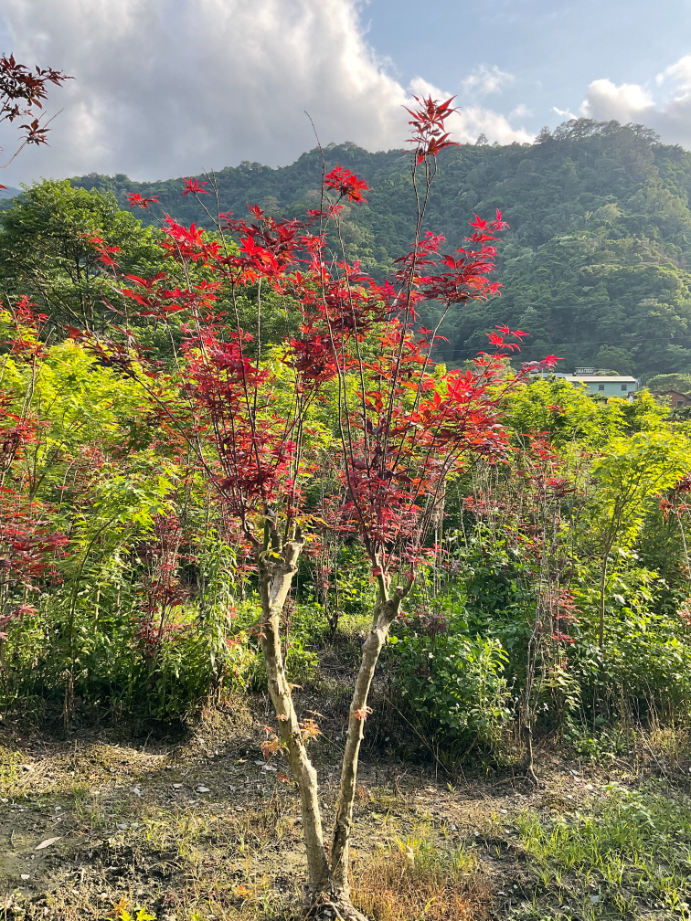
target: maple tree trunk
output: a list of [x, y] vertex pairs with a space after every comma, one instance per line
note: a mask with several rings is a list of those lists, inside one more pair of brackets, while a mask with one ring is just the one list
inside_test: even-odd
[[258, 568], [262, 615], [260, 626], [260, 641], [267, 672], [270, 696], [276, 712], [280, 736], [286, 747], [292, 774], [298, 785], [301, 801], [303, 836], [307, 854], [310, 895], [314, 909], [330, 906], [343, 921], [368, 921], [351, 905], [348, 875], [348, 854], [357, 777], [359, 750], [363, 735], [369, 693], [380, 654], [388, 635], [391, 624], [398, 614], [405, 592], [399, 591], [390, 599], [380, 600], [375, 609], [372, 628], [364, 644], [362, 659], [350, 707], [349, 725], [329, 861], [324, 842], [316, 771], [308, 756], [286, 676], [281, 646], [280, 617], [291, 586], [304, 540], [300, 538], [285, 543], [282, 553], [264, 552], [259, 555]]
[[260, 641], [267, 672], [269, 691], [277, 717], [280, 737], [285, 744], [292, 773], [300, 792], [304, 843], [306, 847], [310, 889], [313, 894], [328, 888], [329, 872], [324, 845], [321, 817], [319, 806], [317, 774], [308, 756], [286, 676], [281, 648], [280, 617], [297, 568], [296, 564], [304, 543], [302, 537], [285, 543], [281, 555], [271, 551], [260, 553], [258, 564], [262, 617], [260, 625]]
[[349, 845], [357, 778], [359, 751], [364, 732], [369, 692], [380, 655], [393, 621], [398, 616], [405, 592], [401, 589], [391, 598], [379, 601], [375, 608], [372, 628], [363, 646], [362, 659], [350, 706], [348, 732], [342, 767], [339, 795], [337, 802], [330, 856], [332, 891], [335, 897], [347, 902], [350, 896], [348, 867]]

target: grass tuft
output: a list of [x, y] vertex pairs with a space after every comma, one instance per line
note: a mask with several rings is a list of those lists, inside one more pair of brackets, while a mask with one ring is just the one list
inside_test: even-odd
[[428, 837], [418, 838], [412, 837], [385, 848], [379, 849], [368, 863], [356, 869], [354, 874], [353, 901], [359, 910], [376, 921], [478, 921], [488, 917], [486, 907], [490, 897], [489, 882], [480, 874], [477, 861], [473, 854], [461, 847], [443, 848]]

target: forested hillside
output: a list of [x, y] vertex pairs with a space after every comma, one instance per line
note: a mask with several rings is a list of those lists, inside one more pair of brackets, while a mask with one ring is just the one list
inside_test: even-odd
[[[534, 145], [470, 146], [445, 150], [439, 158], [439, 178], [433, 188], [426, 217], [427, 226], [443, 232], [452, 246], [459, 246], [474, 212], [490, 217], [498, 207], [511, 226], [501, 245], [497, 276], [504, 286], [502, 296], [457, 313], [443, 330], [449, 341], [438, 352], [450, 364], [461, 364], [485, 345], [485, 332], [501, 322], [531, 333], [524, 355], [534, 359], [552, 351], [563, 357], [564, 371], [584, 363], [640, 375], [691, 371], [691, 154], [681, 148], [663, 145], [645, 128], [578, 119], [550, 132], [543, 131]], [[357, 173], [369, 183], [368, 204], [358, 210], [346, 205], [343, 228], [347, 255], [381, 278], [410, 242], [415, 222], [415, 204], [408, 161], [400, 150], [372, 153], [347, 143], [325, 150], [327, 169], [339, 163]], [[243, 216], [247, 203], [257, 203], [272, 216], [293, 216], [318, 206], [322, 161], [316, 148], [288, 167], [275, 169], [249, 162], [216, 173], [220, 210]], [[130, 192], [159, 198], [161, 211], [143, 212], [143, 219], [155, 224], [164, 210], [181, 221], [210, 226], [208, 215], [193, 196], [181, 197], [182, 179], [138, 184], [121, 175], [110, 177], [91, 175], [73, 180], [75, 186], [113, 192], [124, 209]], [[202, 199], [214, 213], [217, 205], [212, 195]]]

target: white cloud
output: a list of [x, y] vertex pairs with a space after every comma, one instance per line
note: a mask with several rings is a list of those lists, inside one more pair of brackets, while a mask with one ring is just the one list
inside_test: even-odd
[[600, 79], [590, 83], [587, 98], [581, 108], [582, 115], [600, 120], [616, 119], [625, 123], [636, 120], [641, 114], [654, 108], [654, 101], [649, 92], [637, 84], [622, 84], [618, 86], [607, 79]]
[[682, 93], [691, 91], [691, 55], [686, 55], [677, 62], [669, 67], [662, 73], [657, 75], [656, 83], [661, 86], [667, 79], [671, 78], [676, 83], [677, 87]]
[[636, 84], [625, 84], [617, 85], [607, 79], [596, 80], [589, 85], [587, 96], [580, 109], [582, 115], [599, 120], [616, 120], [624, 124], [631, 122], [643, 124], [657, 132], [665, 143], [675, 143], [691, 148], [691, 56], [684, 56], [656, 77], [655, 82], [658, 88], [657, 99], [649, 88]]
[[514, 75], [502, 71], [494, 64], [491, 68], [481, 63], [461, 82], [466, 93], [476, 96], [481, 96], [502, 91], [514, 82]]
[[[448, 119], [447, 126], [454, 140], [467, 143], [475, 141], [480, 134], [484, 134], [490, 142], [496, 141], [503, 145], [514, 142], [525, 143], [531, 142], [535, 136], [521, 128], [515, 129], [504, 115], [493, 111], [472, 105], [462, 106]], [[417, 96], [431, 96], [438, 99], [448, 98], [451, 94], [440, 89], [422, 78], [418, 77], [410, 83], [410, 91]]]
[[[408, 95], [365, 41], [359, 17], [360, 0], [59, 0], [0, 0], [0, 10], [14, 38], [14, 52], [19, 60], [62, 69], [76, 78], [50, 94], [50, 112], [63, 108], [50, 133], [51, 149], [26, 149], [1, 179], [7, 185], [42, 175], [63, 176], [92, 172], [125, 172], [133, 178], [154, 179], [218, 168], [249, 158], [273, 165], [289, 163], [315, 143], [305, 109], [311, 114], [323, 143], [351, 140], [371, 150], [399, 147], [408, 134], [403, 106]], [[474, 105], [455, 118], [458, 140], [471, 140], [483, 131], [492, 142], [529, 139], [527, 132], [514, 130], [503, 116]], [[484, 85], [499, 84], [508, 77], [494, 67]], [[6, 132], [2, 139], [9, 153], [10, 143]], [[420, 79], [410, 87], [430, 86]]]
[[514, 108], [509, 115], [509, 119], [532, 117], [533, 113], [525, 104], [521, 103]]

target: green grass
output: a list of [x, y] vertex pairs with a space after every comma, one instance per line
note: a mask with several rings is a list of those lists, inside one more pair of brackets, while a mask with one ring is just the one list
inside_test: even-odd
[[547, 821], [531, 813], [522, 813], [517, 822], [518, 832], [537, 877], [532, 906], [522, 907], [512, 917], [534, 921], [553, 919], [583, 919], [587, 921], [634, 918], [691, 920], [691, 797], [659, 786], [636, 792], [627, 791], [613, 783], [605, 788], [603, 799], [592, 799], [588, 807]]

